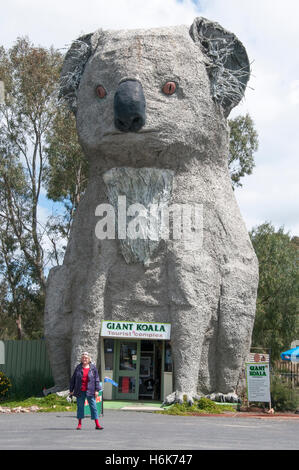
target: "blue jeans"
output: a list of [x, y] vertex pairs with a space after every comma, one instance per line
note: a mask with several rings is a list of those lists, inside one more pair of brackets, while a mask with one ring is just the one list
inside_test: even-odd
[[77, 397], [77, 418], [80, 419], [84, 418], [84, 403], [87, 398], [89, 406], [90, 407], [91, 415], [91, 419], [93, 420], [98, 419], [98, 414], [95, 397], [93, 396], [88, 396], [87, 397], [86, 392], [81, 391], [81, 393], [79, 397]]

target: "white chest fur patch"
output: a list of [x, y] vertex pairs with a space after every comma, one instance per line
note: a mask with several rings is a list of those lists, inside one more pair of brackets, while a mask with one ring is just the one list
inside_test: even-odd
[[127, 263], [142, 262], [146, 264], [157, 247], [162, 237], [159, 233], [161, 210], [168, 206], [171, 196], [174, 172], [170, 170], [151, 168], [136, 168], [122, 167], [120, 168], [114, 168], [106, 172], [103, 177], [106, 186], [109, 202], [114, 208], [115, 213], [116, 229], [122, 253]]

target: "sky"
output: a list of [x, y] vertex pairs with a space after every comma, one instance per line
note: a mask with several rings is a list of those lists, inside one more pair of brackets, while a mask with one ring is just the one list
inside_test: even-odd
[[[178, 0], [150, 0], [146, 2], [139, 0], [45, 0], [11, 0], [2, 4], [0, 10], [0, 45], [8, 48], [12, 46], [16, 38], [27, 35], [34, 44], [46, 47], [53, 47], [63, 50], [75, 39], [84, 33], [90, 33], [100, 28], [107, 29], [122, 29], [180, 25], [181, 24], [191, 25], [195, 17], [200, 16], [219, 22], [223, 27], [236, 34], [245, 46], [251, 63], [252, 74], [243, 101], [232, 111], [230, 118], [249, 113], [253, 120], [259, 136], [259, 149], [255, 156], [256, 165], [252, 175], [242, 178], [243, 187], [235, 191], [237, 200], [248, 230], [265, 222], [271, 222], [275, 228], [284, 227], [285, 232], [299, 236], [299, 184], [299, 151], [299, 29], [298, 25], [299, 11], [299, 0]], [[49, 205], [44, 198], [41, 203], [40, 212], [45, 218], [49, 211]]]

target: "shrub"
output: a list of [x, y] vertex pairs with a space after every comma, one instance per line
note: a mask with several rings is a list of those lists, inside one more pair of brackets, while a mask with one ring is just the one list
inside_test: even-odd
[[[216, 403], [209, 399], [204, 397], [203, 397], [198, 401], [197, 405], [200, 410], [204, 410], [209, 413], [218, 412], [219, 412], [219, 405], [216, 404]], [[221, 404], [220, 406], [222, 406]]]
[[271, 396], [272, 404], [273, 408], [277, 411], [295, 411], [299, 404], [298, 396], [295, 390], [291, 388], [291, 386], [283, 382], [279, 376], [273, 375], [271, 382]]
[[181, 404], [177, 403], [171, 406], [166, 410], [158, 413], [177, 415], [182, 415], [208, 413], [206, 414], [216, 413], [214, 414], [222, 413], [225, 411], [234, 411], [233, 406], [229, 404], [225, 405], [220, 405], [207, 398], [203, 397], [199, 400], [195, 400], [193, 405], [191, 407], [184, 398], [184, 402]]
[[170, 406], [168, 409], [163, 411], [164, 412], [168, 414], [181, 415], [185, 415], [191, 412], [195, 412], [198, 411], [197, 408], [196, 404], [194, 404], [191, 406], [185, 401], [182, 403], [174, 403], [176, 404]]
[[9, 379], [4, 373], [0, 371], [0, 399], [5, 397], [7, 394], [11, 386], [11, 383]]

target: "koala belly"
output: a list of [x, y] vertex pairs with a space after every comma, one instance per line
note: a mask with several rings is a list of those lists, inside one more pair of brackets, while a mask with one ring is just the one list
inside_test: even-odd
[[[201, 308], [198, 304], [202, 305], [210, 303], [217, 307], [221, 279], [219, 269], [212, 259], [208, 258], [202, 253], [197, 256], [190, 254], [182, 259], [177, 250], [170, 250], [166, 246], [153, 256], [147, 266], [142, 263], [127, 264], [122, 256], [118, 256], [107, 272], [106, 286], [104, 296], [104, 316], [106, 320], [115, 320], [161, 322], [172, 322], [172, 312], [179, 310], [197, 309], [200, 317], [202, 316]], [[211, 303], [211, 298], [215, 299]]]
[[104, 317], [108, 320], [114, 320], [160, 322], [169, 322], [168, 292], [167, 271], [167, 265], [163, 256], [146, 266], [141, 263], [137, 263], [127, 264], [121, 255], [115, 263], [111, 266], [107, 275], [104, 303]]

